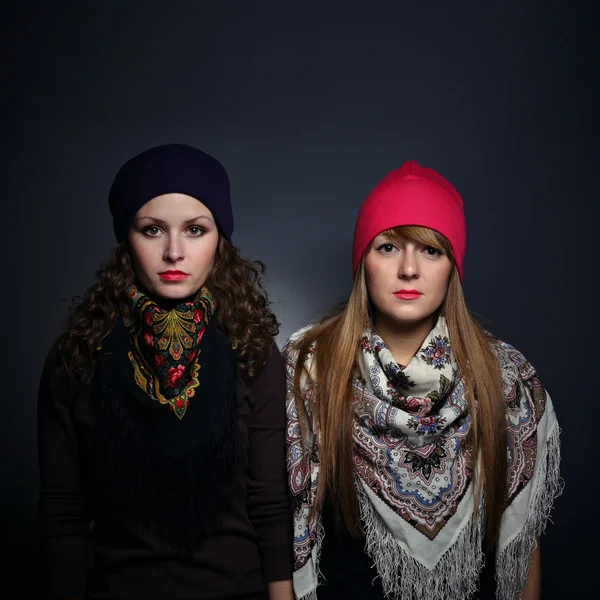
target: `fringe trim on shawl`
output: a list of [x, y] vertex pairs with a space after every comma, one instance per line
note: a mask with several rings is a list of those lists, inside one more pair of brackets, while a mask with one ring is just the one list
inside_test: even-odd
[[302, 596], [296, 596], [297, 600], [318, 600], [317, 591], [318, 588], [316, 586], [313, 590]]
[[359, 485], [357, 490], [361, 515], [366, 533], [366, 552], [374, 560], [386, 596], [395, 600], [447, 600], [451, 598], [467, 599], [476, 592], [480, 574], [484, 564], [485, 556], [482, 550], [483, 522], [483, 511], [479, 511], [479, 516], [476, 521], [473, 516], [451, 547], [444, 555], [432, 571], [426, 568], [406, 552], [390, 532]]
[[320, 514], [314, 526], [315, 535], [315, 539], [313, 551], [313, 558], [317, 581], [317, 586], [309, 592], [301, 596], [297, 596], [297, 600], [318, 600], [317, 593], [318, 586], [325, 581], [325, 578], [320, 570], [320, 560], [323, 540], [325, 536], [325, 532]]
[[539, 472], [536, 476], [537, 482], [529, 508], [526, 522], [516, 538], [510, 542], [506, 548], [499, 553], [496, 560], [496, 576], [497, 586], [496, 599], [501, 600], [515, 600], [521, 598], [526, 581], [530, 555], [536, 548], [538, 539], [544, 533], [556, 497], [560, 496], [563, 490], [564, 482], [560, 475], [560, 429], [557, 424], [548, 440], [546, 448], [546, 455], [541, 459]]

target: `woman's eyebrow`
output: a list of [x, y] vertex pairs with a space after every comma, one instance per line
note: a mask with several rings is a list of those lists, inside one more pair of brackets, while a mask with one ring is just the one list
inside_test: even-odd
[[[144, 216], [139, 218], [140, 221], [146, 219], [163, 226], [167, 226], [167, 222], [161, 218], [149, 216]], [[185, 220], [184, 223], [186, 225], [190, 224], [200, 219], [206, 219], [212, 222], [211, 216], [206, 215], [201, 215]]]

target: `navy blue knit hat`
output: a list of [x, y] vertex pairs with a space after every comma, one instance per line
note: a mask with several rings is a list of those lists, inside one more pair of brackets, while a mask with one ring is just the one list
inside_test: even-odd
[[211, 211], [223, 235], [230, 242], [234, 224], [230, 196], [230, 185], [228, 176], [223, 166], [213, 157], [196, 148], [183, 144], [169, 144], [150, 148], [127, 161], [120, 169], [115, 177], [109, 192], [109, 206], [113, 219], [113, 227], [118, 242], [126, 239], [132, 223], [139, 209], [147, 202], [160, 195], [170, 193], [182, 193], [198, 199]]

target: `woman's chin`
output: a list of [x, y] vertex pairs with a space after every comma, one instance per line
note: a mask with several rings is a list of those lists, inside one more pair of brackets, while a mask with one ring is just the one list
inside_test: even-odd
[[162, 300], [172, 302], [182, 302], [194, 298], [199, 288], [191, 284], [185, 283], [168, 283], [158, 282], [158, 283], [148, 287], [147, 291], [158, 300]]

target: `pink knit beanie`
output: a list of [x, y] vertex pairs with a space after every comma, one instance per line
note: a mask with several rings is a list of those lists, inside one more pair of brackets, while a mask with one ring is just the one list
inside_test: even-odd
[[466, 244], [466, 229], [462, 198], [455, 188], [447, 180], [434, 170], [422, 167], [416, 161], [407, 161], [399, 168], [389, 173], [370, 193], [361, 206], [355, 228], [353, 248], [353, 275], [355, 275], [359, 263], [370, 241], [383, 231], [394, 227], [411, 225], [427, 227], [440, 233], [448, 239], [452, 247], [461, 281], [463, 277], [463, 262]]

